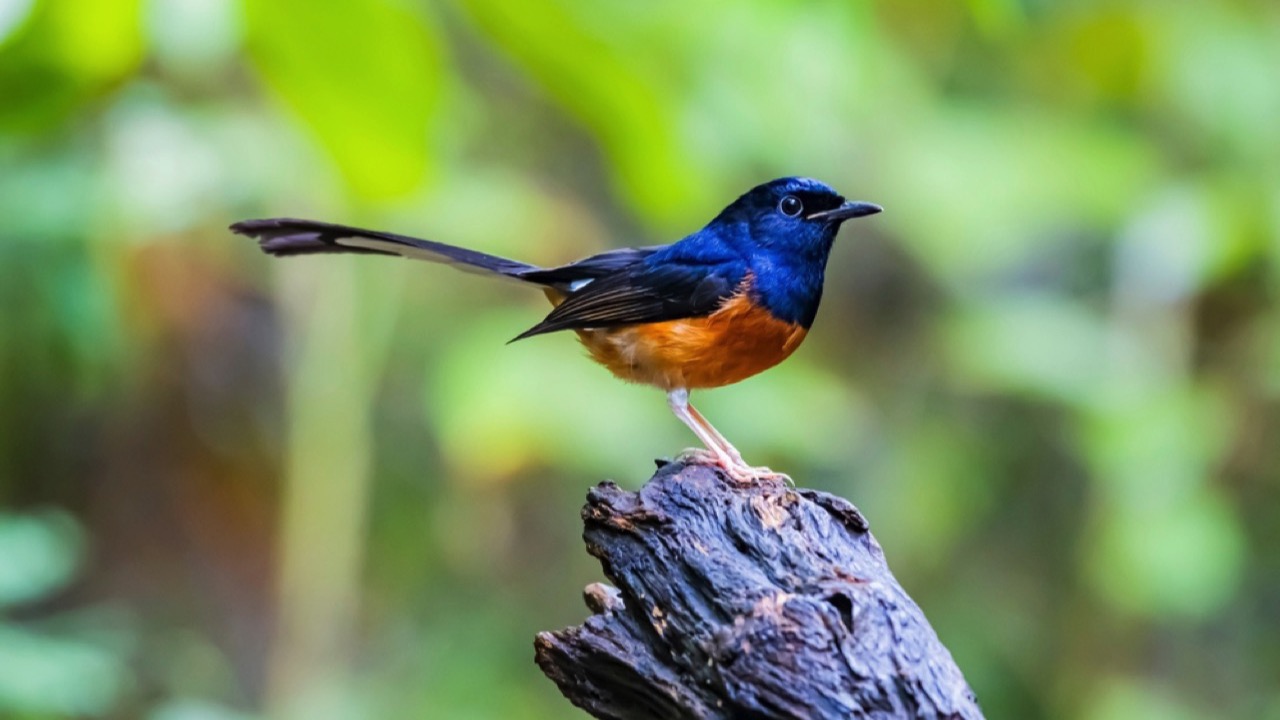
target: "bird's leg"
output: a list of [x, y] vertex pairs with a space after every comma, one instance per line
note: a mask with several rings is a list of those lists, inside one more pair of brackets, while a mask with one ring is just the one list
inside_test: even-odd
[[746, 465], [740, 452], [717, 430], [711, 424], [692, 404], [687, 404], [687, 408], [690, 415], [697, 424], [705, 430], [726, 453], [730, 457], [739, 465]]
[[[687, 451], [682, 455], [701, 462], [709, 460], [714, 464], [722, 466], [727, 472], [741, 464], [741, 457], [735, 458], [719, 441], [724, 438], [717, 438], [717, 433], [707, 425], [698, 421], [701, 417], [694, 411], [688, 402], [688, 390], [682, 388], [669, 391], [667, 397], [669, 406], [675, 416], [685, 423], [703, 443], [706, 449]], [[711, 457], [707, 458], [708, 453]]]
[[782, 479], [790, 483], [790, 478], [784, 474], [775, 472], [766, 467], [753, 467], [745, 463], [739, 451], [702, 416], [688, 401], [688, 393], [686, 389], [677, 389], [668, 393], [668, 403], [674, 414], [684, 422], [706, 446], [707, 451], [686, 452], [685, 456], [706, 462], [704, 453], [709, 451], [714, 463], [722, 467], [731, 478], [740, 482], [751, 482], [757, 479]]
[[752, 466], [746, 463], [741, 454], [721, 433], [715, 429], [705, 417], [690, 404], [688, 408], [695, 421], [702, 425], [709, 434], [713, 436], [728, 455], [734, 459], [737, 470], [729, 472], [737, 479], [761, 479], [782, 480], [794, 486], [794, 481], [787, 474], [774, 471], [764, 466]]

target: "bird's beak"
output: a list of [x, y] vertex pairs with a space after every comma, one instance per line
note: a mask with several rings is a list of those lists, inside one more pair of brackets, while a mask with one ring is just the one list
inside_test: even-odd
[[849, 201], [834, 209], [819, 212], [808, 215], [806, 219], [813, 220], [821, 220], [829, 222], [840, 222], [848, 219], [872, 215], [882, 212], [883, 208], [873, 203], [857, 201]]

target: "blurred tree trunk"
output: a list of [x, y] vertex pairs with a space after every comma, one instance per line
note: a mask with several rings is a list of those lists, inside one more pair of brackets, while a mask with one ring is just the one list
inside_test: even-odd
[[776, 482], [736, 485], [708, 467], [675, 463], [664, 466], [637, 494], [605, 482], [591, 491], [583, 511], [586, 544], [617, 589], [594, 583], [584, 591], [592, 615], [583, 625], [536, 636], [536, 662], [569, 699], [596, 717], [617, 720], [765, 718], [982, 718], [973, 693], [918, 607], [895, 581], [861, 513], [847, 501], [822, 492], [792, 489]]

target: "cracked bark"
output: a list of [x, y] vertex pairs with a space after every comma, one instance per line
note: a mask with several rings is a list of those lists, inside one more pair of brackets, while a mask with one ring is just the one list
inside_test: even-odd
[[648, 720], [755, 718], [982, 718], [971, 689], [919, 609], [893, 577], [863, 517], [851, 503], [829, 494], [771, 483], [738, 486], [709, 467], [671, 463], [662, 468], [635, 494], [606, 481], [591, 491], [583, 511], [585, 543], [615, 587], [592, 583], [583, 593], [592, 615], [580, 626], [537, 634], [536, 662], [571, 702], [600, 719]]

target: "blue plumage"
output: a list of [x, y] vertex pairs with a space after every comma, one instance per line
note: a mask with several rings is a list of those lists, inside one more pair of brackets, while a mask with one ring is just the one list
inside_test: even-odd
[[573, 329], [593, 358], [622, 379], [657, 386], [666, 391], [671, 410], [705, 443], [707, 458], [740, 480], [776, 475], [767, 469], [747, 466], [740, 453], [688, 403], [688, 389], [717, 387], [742, 380], [784, 361], [803, 340], [816, 315], [821, 298], [826, 264], [837, 231], [844, 220], [881, 212], [871, 203], [848, 202], [830, 187], [813, 179], [789, 177], [759, 185], [735, 200], [702, 229], [668, 246], [611, 250], [560, 267], [544, 268], [434, 241], [328, 223], [284, 218], [245, 221], [232, 226], [233, 231], [257, 238], [265, 252], [280, 256], [349, 252], [407, 257], [450, 264], [465, 270], [540, 286], [555, 307], [543, 320], [515, 339]]
[[[732, 288], [737, 288], [749, 272], [752, 278], [750, 290], [753, 301], [766, 309], [777, 319], [809, 328], [813, 322], [821, 299], [826, 262], [841, 221], [854, 215], [842, 216], [838, 210], [846, 204], [844, 198], [829, 186], [809, 178], [787, 177], [757, 186], [734, 201], [701, 230], [653, 254], [644, 261], [646, 265], [656, 267], [676, 263], [726, 278]], [[790, 216], [780, 207], [786, 198], [798, 200], [799, 208]], [[877, 207], [867, 204], [850, 204], [863, 214], [878, 211]], [[810, 216], [831, 212], [830, 221]]]

